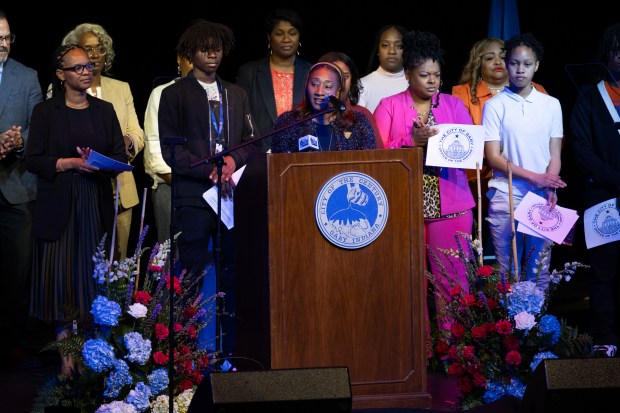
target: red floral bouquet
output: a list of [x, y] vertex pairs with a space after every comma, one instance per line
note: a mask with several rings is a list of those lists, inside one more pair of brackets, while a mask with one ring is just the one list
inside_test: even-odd
[[[168, 262], [170, 243], [156, 244], [152, 251], [146, 273], [142, 282], [137, 279], [138, 261], [144, 250], [140, 248], [148, 227], [141, 236], [135, 255], [120, 262], [106, 260], [103, 239], [93, 259], [95, 266], [94, 277], [98, 282], [99, 292], [91, 307], [92, 324], [74, 332], [70, 337], [50, 344], [45, 349], [60, 350], [73, 358], [76, 369], [69, 375], [60, 375], [51, 379], [40, 391], [33, 408], [33, 412], [42, 411], [45, 407], [67, 401], [84, 412], [152, 412], [167, 411], [169, 386], [173, 387], [174, 403], [179, 412], [185, 412], [196, 388], [202, 380], [204, 370], [209, 369], [217, 355], [199, 345], [198, 334], [215, 316], [217, 294], [207, 297], [189, 291], [200, 291], [203, 276], [182, 272], [179, 277], [170, 275]], [[173, 326], [173, 379], [168, 378], [170, 350], [170, 294], [171, 282], [175, 299]]]
[[[441, 366], [450, 377], [456, 378], [461, 396], [458, 404], [461, 409], [470, 409], [482, 404], [492, 402], [506, 395], [522, 398], [529, 378], [540, 361], [548, 358], [581, 357], [591, 354], [591, 338], [547, 313], [548, 299], [561, 281], [568, 281], [578, 268], [587, 266], [577, 262], [566, 263], [561, 271], [552, 270], [550, 286], [546, 292], [539, 290], [534, 282], [516, 280], [509, 274], [501, 274], [494, 267], [478, 264], [476, 258], [481, 252], [468, 235], [462, 234], [469, 243], [457, 252], [452, 251], [444, 253], [458, 254], [467, 270], [468, 286], [452, 285], [442, 311], [436, 315], [438, 319], [449, 320], [449, 329], [432, 332], [431, 343], [435, 365]], [[445, 268], [442, 275], [427, 274], [431, 282], [452, 280]], [[550, 257], [550, 248], [544, 251], [536, 262], [539, 270], [542, 263]]]

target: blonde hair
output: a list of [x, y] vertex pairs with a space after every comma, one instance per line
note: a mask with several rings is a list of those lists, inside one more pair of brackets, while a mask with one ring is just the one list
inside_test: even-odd
[[491, 44], [498, 44], [504, 50], [504, 43], [503, 39], [490, 37], [477, 41], [472, 47], [469, 54], [469, 59], [462, 72], [459, 82], [459, 84], [469, 84], [470, 88], [471, 100], [472, 104], [478, 104], [479, 100], [476, 95], [476, 89], [482, 78], [481, 70], [482, 64], [482, 58]]

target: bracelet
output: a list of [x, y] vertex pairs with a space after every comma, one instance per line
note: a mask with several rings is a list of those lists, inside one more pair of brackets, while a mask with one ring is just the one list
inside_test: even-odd
[[65, 171], [62, 166], [62, 162], [61, 162], [63, 158], [59, 158], [57, 162], [58, 166], [58, 168], [59, 168], [61, 172], [65, 172]]

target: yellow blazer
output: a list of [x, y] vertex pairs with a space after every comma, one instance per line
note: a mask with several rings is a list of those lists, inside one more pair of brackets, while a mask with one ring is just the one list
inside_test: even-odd
[[[129, 163], [131, 163], [135, 157], [145, 146], [144, 132], [139, 123], [135, 108], [132, 94], [128, 83], [104, 76], [101, 76], [101, 98], [106, 101], [112, 103], [119, 121], [123, 135], [129, 134], [132, 137], [134, 146], [132, 150], [127, 152]], [[119, 182], [119, 201], [121, 206], [126, 209], [133, 207], [139, 203], [138, 193], [134, 177], [132, 171], [127, 171], [118, 174], [117, 179]]]

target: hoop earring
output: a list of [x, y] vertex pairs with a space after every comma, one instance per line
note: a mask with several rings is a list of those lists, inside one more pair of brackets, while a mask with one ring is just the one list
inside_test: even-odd
[[271, 47], [270, 41], [268, 41], [268, 50], [270, 55], [273, 53]]
[[301, 52], [302, 45], [300, 41], [299, 43], [297, 53], [298, 56], [300, 56]]
[[177, 66], [177, 69], [178, 75], [181, 75], [181, 68], [179, 63]]

